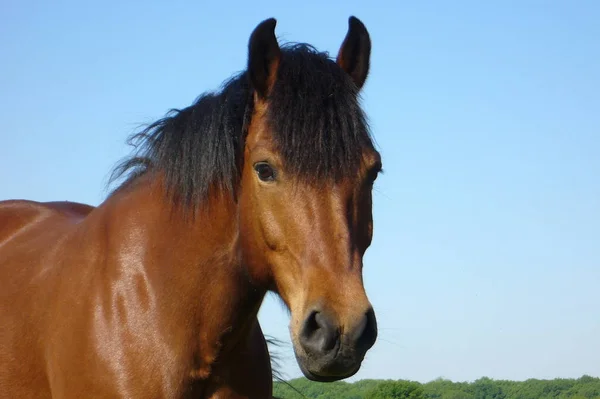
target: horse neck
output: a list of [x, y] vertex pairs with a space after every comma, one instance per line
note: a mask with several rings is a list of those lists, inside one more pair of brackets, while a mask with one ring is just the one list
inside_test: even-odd
[[252, 285], [244, 269], [239, 255], [237, 206], [231, 198], [210, 199], [208, 211], [199, 212], [194, 219], [173, 207], [165, 197], [160, 180], [152, 176], [148, 176], [117, 192], [97, 209], [109, 230], [107, 236], [110, 241], [107, 247], [112, 254], [107, 261], [109, 268], [123, 269], [122, 275], [135, 274], [143, 276], [157, 301], [173, 321], [201, 331], [203, 336], [212, 336], [211, 330], [244, 330], [254, 322], [259, 307], [266, 292]]

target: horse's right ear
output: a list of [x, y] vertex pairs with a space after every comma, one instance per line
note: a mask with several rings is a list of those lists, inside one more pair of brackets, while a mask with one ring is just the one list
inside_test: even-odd
[[367, 78], [370, 66], [371, 44], [370, 36], [364, 24], [358, 18], [351, 16], [348, 21], [349, 28], [347, 34], [339, 51], [337, 59], [337, 63], [348, 73], [359, 89], [361, 89]]
[[248, 70], [250, 81], [258, 95], [263, 98], [266, 98], [274, 82], [281, 54], [281, 52], [275, 34], [276, 21], [273, 17], [260, 23], [254, 30], [251, 35], [248, 46]]

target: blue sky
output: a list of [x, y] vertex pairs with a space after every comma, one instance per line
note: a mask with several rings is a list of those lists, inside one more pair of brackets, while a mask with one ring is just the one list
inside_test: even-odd
[[[365, 282], [379, 319], [380, 339], [353, 380], [364, 378], [403, 378], [425, 381], [440, 377], [467, 381], [483, 376], [510, 379], [600, 376], [600, 109], [600, 3], [593, 1], [465, 1], [391, 2], [359, 1], [247, 2], [152, 2], [0, 1], [0, 199], [73, 200], [97, 205], [106, 197], [105, 183], [111, 169], [130, 149], [124, 142], [139, 124], [159, 118], [170, 108], [188, 106], [201, 92], [216, 89], [222, 81], [245, 66], [247, 40], [252, 29], [263, 19], [276, 16], [280, 40], [308, 42], [335, 55], [345, 34], [349, 14], [361, 18], [371, 33], [373, 44], [371, 75], [364, 89], [363, 102], [384, 161], [385, 174], [378, 179], [374, 200], [375, 238], [365, 260]], [[287, 335], [288, 314], [269, 296], [259, 316], [266, 332], [284, 340], [284, 370], [288, 377], [300, 376]]]

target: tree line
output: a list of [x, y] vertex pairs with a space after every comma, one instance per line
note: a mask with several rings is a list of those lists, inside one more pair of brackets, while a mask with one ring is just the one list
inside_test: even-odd
[[439, 379], [426, 383], [404, 380], [362, 380], [352, 383], [345, 382], [325, 383], [312, 382], [304, 378], [300, 378], [289, 381], [279, 381], [274, 383], [274, 397], [281, 399], [433, 399], [600, 399], [600, 379], [585, 375], [577, 379], [559, 379], [547, 380], [531, 379], [524, 381], [494, 380], [486, 377], [481, 378], [473, 382], [454, 382], [447, 380]]

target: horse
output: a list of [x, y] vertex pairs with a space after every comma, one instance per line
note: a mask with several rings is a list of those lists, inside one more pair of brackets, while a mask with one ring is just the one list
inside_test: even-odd
[[187, 108], [173, 110], [129, 137], [135, 151], [114, 167], [110, 182], [116, 186], [98, 206], [70, 202], [2, 201], [0, 207], [0, 398], [272, 398], [272, 378], [268, 348], [256, 315], [267, 292], [275, 292], [290, 311], [290, 335], [297, 362], [306, 378], [327, 383], [354, 376], [377, 337], [377, 320], [363, 284], [363, 257], [373, 238], [372, 187], [383, 166], [359, 98], [370, 69], [371, 40], [365, 25], [353, 15], [348, 20], [348, 30], [335, 59], [305, 43], [279, 44], [275, 35], [276, 19], [263, 20], [249, 35], [246, 69], [226, 80], [218, 90], [201, 95]]

